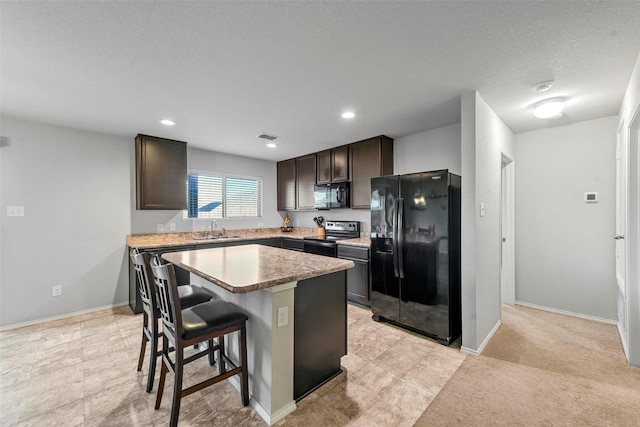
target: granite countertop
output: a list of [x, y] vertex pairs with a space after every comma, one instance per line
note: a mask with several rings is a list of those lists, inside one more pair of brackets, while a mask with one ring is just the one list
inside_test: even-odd
[[232, 293], [244, 293], [273, 287], [278, 285], [306, 279], [340, 271], [355, 267], [352, 261], [254, 244], [242, 246], [231, 246], [218, 248], [200, 249], [168, 253], [161, 256], [166, 260], [219, 286]]
[[295, 228], [290, 232], [284, 232], [279, 228], [263, 228], [259, 229], [251, 229], [227, 230], [227, 235], [240, 236], [238, 237], [217, 239], [197, 240], [195, 238], [202, 237], [204, 232], [161, 233], [130, 235], [127, 236], [127, 246], [141, 249], [148, 249], [194, 245], [200, 245], [248, 240], [274, 238], [283, 237], [297, 239], [302, 239], [307, 236], [313, 236], [318, 235], [318, 230], [313, 228]]

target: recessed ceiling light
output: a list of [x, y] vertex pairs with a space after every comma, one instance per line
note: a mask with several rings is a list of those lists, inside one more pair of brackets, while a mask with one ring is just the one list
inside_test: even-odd
[[275, 143], [270, 142], [272, 143], [268, 143], [265, 145], [269, 148], [276, 148], [277, 146], [277, 144]]
[[544, 119], [552, 118], [553, 119], [562, 117], [562, 112], [564, 108], [564, 98], [552, 98], [535, 104], [533, 112], [535, 117], [539, 118]]
[[168, 119], [164, 119], [160, 120], [160, 123], [167, 126], [173, 126], [177, 123], [175, 121]]
[[345, 111], [347, 112], [343, 112], [341, 116], [345, 119], [351, 119], [355, 117], [355, 113], [351, 111]]
[[547, 91], [552, 88], [553, 84], [553, 80], [547, 80], [549, 81], [544, 81], [537, 84], [533, 86], [533, 90], [536, 92], [543, 92]]

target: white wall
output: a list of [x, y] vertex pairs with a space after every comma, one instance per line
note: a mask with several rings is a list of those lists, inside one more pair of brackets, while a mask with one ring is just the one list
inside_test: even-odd
[[418, 172], [447, 169], [452, 173], [461, 175], [461, 127], [459, 123], [453, 125], [442, 127], [397, 138], [394, 142], [394, 174], [398, 175]]
[[[177, 223], [177, 231], [200, 230], [210, 225], [208, 220], [182, 220], [182, 211], [135, 211], [135, 163], [134, 140], [130, 139], [38, 123], [2, 116], [0, 120], [1, 134], [10, 138], [11, 145], [0, 148], [0, 321], [0, 328], [120, 304], [128, 303], [128, 260], [125, 242], [128, 234], [154, 233], [158, 224], [163, 224], [167, 233], [171, 222]], [[259, 160], [188, 148], [188, 167], [193, 169], [263, 177], [264, 217], [260, 220], [220, 220], [218, 225], [229, 229], [279, 226], [283, 222], [276, 209], [276, 162]], [[6, 217], [6, 208], [9, 204], [25, 206], [25, 218]], [[59, 297], [51, 297], [51, 285], [63, 285], [63, 294]]]
[[[611, 320], [616, 319], [616, 293], [614, 247], [615, 221], [615, 156], [617, 117], [610, 117], [534, 131], [516, 135], [516, 155], [518, 160], [516, 178], [516, 301], [582, 315]], [[597, 203], [584, 203], [584, 192], [597, 191], [601, 200]]]
[[[500, 199], [501, 153], [507, 153], [514, 160], [513, 149], [514, 135], [475, 91], [461, 95], [461, 119], [462, 220], [462, 346], [464, 350], [473, 353], [480, 353], [500, 323], [501, 313], [500, 278]], [[485, 215], [479, 216], [479, 203], [484, 203]]]
[[[224, 218], [216, 220], [219, 227], [229, 229], [240, 229], [266, 227], [280, 227], [283, 219], [276, 210], [276, 162], [250, 158], [192, 148], [188, 148], [188, 171], [217, 172], [232, 175], [261, 177], [263, 181], [263, 217], [259, 219]], [[167, 211], [135, 211], [135, 191], [132, 200], [132, 234], [156, 233], [156, 224], [163, 224], [165, 232], [170, 232], [170, 223], [175, 223], [177, 232], [190, 231], [201, 231], [210, 226], [211, 220], [183, 219], [183, 210]], [[132, 188], [135, 188], [135, 164], [133, 164], [132, 175]]]
[[[125, 238], [130, 229], [130, 196], [133, 188], [130, 179], [130, 165], [134, 151], [132, 142], [123, 138], [29, 122], [0, 116], [1, 134], [10, 138], [10, 146], [1, 148], [0, 167], [0, 221], [2, 258], [0, 262], [0, 327], [126, 302], [128, 298], [128, 272], [124, 270]], [[6, 217], [7, 205], [25, 206], [25, 217]], [[51, 297], [51, 285], [63, 285], [63, 294], [58, 297]]]

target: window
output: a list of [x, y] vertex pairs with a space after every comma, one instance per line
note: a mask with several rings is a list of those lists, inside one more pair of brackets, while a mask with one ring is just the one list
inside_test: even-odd
[[188, 197], [188, 207], [184, 214], [184, 219], [209, 218], [254, 218], [262, 216], [262, 179], [257, 177], [236, 177], [219, 174], [194, 173], [188, 173], [187, 187]]

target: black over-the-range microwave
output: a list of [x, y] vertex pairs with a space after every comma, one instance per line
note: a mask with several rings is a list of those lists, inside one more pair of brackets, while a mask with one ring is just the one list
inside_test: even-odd
[[325, 209], [350, 208], [349, 188], [349, 182], [344, 182], [340, 183], [334, 183], [314, 186], [314, 201], [315, 199], [314, 207], [317, 209]]

